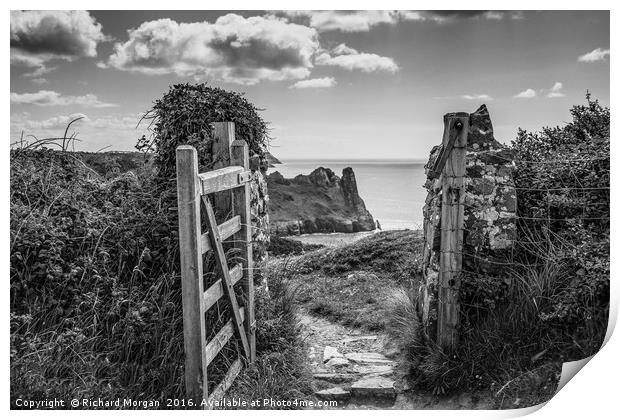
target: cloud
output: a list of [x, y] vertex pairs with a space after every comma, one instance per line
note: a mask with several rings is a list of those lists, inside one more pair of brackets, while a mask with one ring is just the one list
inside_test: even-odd
[[170, 19], [162, 19], [143, 23], [136, 29], [129, 30], [127, 41], [115, 44], [113, 53], [106, 64], [101, 63], [100, 66], [151, 74], [176, 74], [180, 76], [192, 76], [198, 79], [212, 78], [220, 81], [243, 84], [254, 84], [262, 80], [279, 80], [302, 79], [308, 76], [313, 65], [312, 58], [319, 49], [318, 35], [315, 29], [272, 16], [263, 17], [257, 16], [246, 18], [233, 13], [218, 18], [215, 22], [179, 23]]
[[353, 32], [366, 32], [377, 25], [384, 24], [394, 25], [404, 21], [433, 21], [442, 23], [454, 21], [459, 19], [480, 18], [492, 20], [501, 20], [506, 17], [517, 18], [519, 12], [481, 11], [397, 11], [375, 10], [349, 11], [314, 11], [292, 10], [290, 11], [279, 11], [271, 12], [278, 16], [284, 16], [315, 28], [321, 32], [330, 31]]
[[525, 99], [534, 98], [537, 96], [536, 91], [530, 88], [527, 89], [513, 96], [515, 98]]
[[102, 32], [102, 26], [86, 11], [11, 11], [10, 18], [10, 36], [11, 64], [35, 68], [33, 72], [24, 76], [37, 77], [50, 70], [45, 67], [47, 62], [58, 59], [70, 61], [80, 57], [95, 57], [97, 44], [108, 39]]
[[21, 93], [10, 92], [10, 100], [12, 104], [29, 104], [41, 106], [60, 106], [77, 105], [86, 107], [101, 108], [118, 106], [115, 104], [100, 102], [96, 95], [92, 94], [88, 94], [81, 96], [65, 96], [58, 92], [46, 90], [39, 90], [38, 92], [30, 93]]
[[548, 98], [556, 98], [563, 97], [566, 95], [565, 94], [561, 92], [563, 85], [561, 82], [555, 82], [555, 83], [549, 91], [547, 95], [545, 96]]
[[283, 15], [302, 22], [322, 32], [337, 30], [344, 32], [367, 32], [373, 27], [380, 24], [395, 24], [404, 20], [423, 20], [419, 12], [374, 10], [354, 11], [314, 11], [292, 10], [290, 11], [273, 12], [279, 15]]
[[289, 88], [294, 89], [321, 88], [328, 88], [332, 87], [336, 85], [336, 80], [332, 77], [326, 77], [322, 78], [318, 78], [299, 81], [290, 86]]
[[392, 58], [380, 56], [376, 54], [366, 53], [361, 53], [354, 49], [349, 47], [344, 44], [340, 44], [329, 52], [325, 51], [319, 54], [315, 60], [315, 65], [335, 66], [350, 70], [360, 70], [366, 72], [384, 71], [393, 73], [399, 70], [398, 66]]
[[610, 55], [610, 49], [597, 48], [577, 58], [579, 62], [592, 62], [605, 61]]
[[472, 100], [479, 100], [486, 101], [493, 100], [493, 99], [490, 95], [486, 94], [467, 94], [462, 96], [463, 99]]

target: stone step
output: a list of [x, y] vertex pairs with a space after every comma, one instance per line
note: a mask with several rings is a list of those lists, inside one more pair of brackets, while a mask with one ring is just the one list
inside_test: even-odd
[[323, 358], [323, 363], [325, 363], [334, 358], [343, 358], [344, 356], [334, 347], [330, 346], [326, 346], [324, 349]]
[[316, 396], [322, 399], [329, 400], [345, 400], [351, 397], [351, 392], [340, 387], [335, 387], [327, 389], [314, 392]]
[[359, 375], [369, 376], [388, 375], [392, 374], [394, 371], [394, 367], [390, 365], [381, 364], [379, 365], [353, 365], [346, 368], [346, 373], [353, 373]]
[[360, 374], [356, 373], [335, 373], [327, 372], [329, 373], [320, 372], [316, 372], [318, 373], [313, 373], [313, 377], [316, 379], [325, 381], [333, 383], [341, 383], [351, 381], [356, 379], [360, 377]]
[[365, 377], [355, 382], [351, 386], [351, 395], [354, 397], [375, 398], [379, 399], [384, 398], [394, 398], [396, 395], [396, 391], [394, 385], [395, 381], [393, 380], [378, 376], [371, 377]]
[[346, 338], [342, 340], [343, 343], [347, 343], [352, 342], [364, 340], [375, 340], [379, 337], [375, 335], [368, 335], [366, 336], [362, 336], [352, 337]]
[[350, 360], [357, 363], [370, 364], [391, 364], [395, 363], [391, 360], [386, 358], [383, 354], [371, 352], [356, 352], [352, 353], [346, 353], [345, 357]]
[[345, 358], [336, 357], [331, 359], [326, 363], [325, 362], [325, 366], [332, 367], [341, 367], [349, 365], [349, 360]]

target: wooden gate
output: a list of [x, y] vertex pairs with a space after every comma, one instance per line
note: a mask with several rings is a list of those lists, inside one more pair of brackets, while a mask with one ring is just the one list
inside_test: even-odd
[[[252, 246], [251, 241], [249, 151], [245, 141], [232, 139], [229, 145], [230, 166], [199, 174], [197, 152], [192, 146], [179, 146], [176, 151], [179, 234], [182, 284], [185, 366], [185, 383], [188, 396], [198, 405], [204, 400], [215, 401], [221, 399], [240, 371], [244, 363], [252, 363], [255, 358], [255, 334]], [[240, 340], [241, 353], [231, 365], [223, 380], [209, 393], [207, 368], [234, 335]], [[206, 312], [221, 298], [228, 298], [233, 315], [210, 341], [206, 342], [209, 326], [206, 321]], [[212, 199], [207, 195], [232, 189], [232, 217], [218, 226], [216, 221]], [[203, 254], [209, 251], [213, 252], [220, 277], [216, 282], [205, 290], [205, 282], [203, 276]], [[242, 250], [241, 262], [229, 268], [222, 242], [229, 237], [233, 237], [233, 247]], [[245, 308], [239, 305], [233, 286], [242, 280], [245, 297]], [[217, 123], [220, 127], [233, 127], [226, 132], [234, 137], [234, 125], [230, 123]], [[201, 231], [201, 205], [207, 228], [205, 233]], [[210, 404], [205, 404], [202, 408], [208, 408]]]

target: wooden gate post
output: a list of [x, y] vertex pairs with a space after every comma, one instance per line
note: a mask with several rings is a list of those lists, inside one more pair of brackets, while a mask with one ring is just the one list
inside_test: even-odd
[[469, 113], [453, 113], [444, 115], [444, 128], [443, 143], [445, 164], [441, 173], [442, 180], [441, 235], [440, 264], [438, 299], [437, 340], [440, 347], [447, 350], [453, 350], [458, 342], [459, 304], [458, 297], [460, 285], [460, 272], [462, 268], [462, 256], [464, 213], [464, 199], [465, 195], [463, 178], [465, 173], [465, 156], [469, 126]]
[[203, 300], [204, 291], [201, 243], [200, 210], [201, 191], [198, 176], [198, 162], [196, 149], [191, 146], [178, 146], [176, 155], [180, 255], [182, 287], [185, 363], [185, 380], [187, 395], [197, 403], [201, 401], [207, 390], [207, 374], [205, 361], [206, 343], [205, 323], [201, 319], [204, 313]]
[[[235, 138], [235, 126], [234, 122], [213, 122], [213, 145], [212, 147], [213, 169], [220, 169], [231, 165], [231, 148]], [[232, 209], [231, 190], [226, 190], [214, 194], [214, 204], [219, 216], [220, 214], [225, 220]]]
[[[245, 183], [243, 187], [237, 188], [232, 190], [233, 212], [233, 216], [240, 216], [242, 229], [233, 236], [234, 242], [234, 247], [241, 250], [242, 265], [245, 279], [244, 284], [246, 299], [245, 305], [246, 309], [245, 327], [250, 349], [250, 363], [255, 362], [256, 351], [255, 328], [254, 301], [253, 262], [252, 231], [250, 203], [250, 198], [251, 190], [250, 183]], [[246, 171], [250, 170], [248, 145], [242, 140], [234, 140], [231, 146], [231, 165], [242, 166]]]

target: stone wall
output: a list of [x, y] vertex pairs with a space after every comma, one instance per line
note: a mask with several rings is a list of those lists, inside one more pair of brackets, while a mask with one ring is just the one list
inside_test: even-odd
[[[515, 168], [510, 149], [495, 140], [491, 120], [486, 106], [482, 105], [479, 109], [470, 115], [465, 161], [464, 190], [464, 223], [462, 261], [464, 271], [494, 275], [499, 273], [503, 267], [502, 263], [510, 252], [516, 235], [516, 192], [513, 179], [513, 173]], [[425, 166], [427, 177], [425, 187], [428, 192], [423, 212], [424, 221], [423, 281], [420, 287], [419, 311], [424, 325], [427, 338], [435, 340], [437, 313], [437, 296], [439, 276], [441, 241], [441, 178], [431, 178], [430, 173], [441, 150], [441, 146], [435, 146], [431, 151], [429, 161]]]
[[250, 160], [250, 166], [252, 174], [250, 185], [251, 189], [251, 196], [250, 201], [251, 207], [252, 231], [253, 255], [255, 266], [260, 270], [267, 258], [267, 249], [270, 237], [270, 222], [268, 208], [269, 197], [267, 185], [266, 174], [269, 164], [266, 157], [255, 155]]

